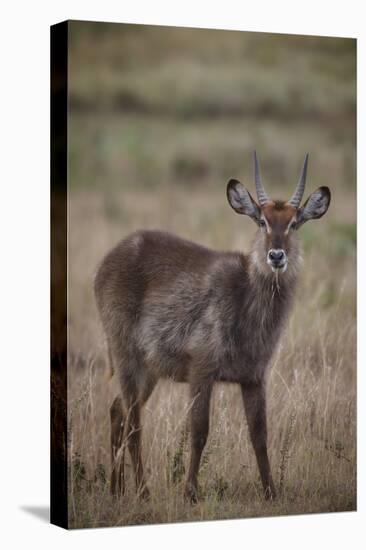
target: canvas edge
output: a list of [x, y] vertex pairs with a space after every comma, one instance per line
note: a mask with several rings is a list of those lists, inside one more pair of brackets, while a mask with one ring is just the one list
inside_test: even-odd
[[51, 218], [50, 222], [51, 232], [51, 291], [51, 355], [50, 398], [51, 402], [50, 435], [50, 470], [51, 474], [50, 485], [50, 523], [68, 529], [67, 436], [67, 171], [67, 140], [68, 62], [68, 21], [51, 26], [50, 33], [51, 82], [50, 115], [51, 124], [50, 128], [51, 182]]

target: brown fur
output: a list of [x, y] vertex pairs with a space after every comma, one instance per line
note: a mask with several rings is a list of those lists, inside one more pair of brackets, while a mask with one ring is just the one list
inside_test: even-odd
[[[197, 479], [201, 455], [206, 442], [209, 428], [209, 406], [213, 383], [218, 382], [234, 382], [240, 384], [250, 433], [266, 498], [274, 498], [275, 492], [267, 452], [266, 401], [265, 395], [266, 375], [269, 363], [278, 342], [293, 297], [299, 264], [299, 253], [295, 231], [286, 232], [288, 224], [298, 211], [285, 203], [272, 203], [261, 210], [256, 204], [253, 209], [245, 196], [252, 218], [262, 211], [271, 225], [269, 233], [263, 226], [258, 229], [249, 255], [233, 252], [217, 252], [167, 233], [156, 231], [138, 231], [127, 237], [108, 253], [98, 269], [95, 280], [95, 296], [107, 340], [110, 360], [119, 377], [123, 401], [115, 401], [111, 411], [112, 433], [112, 493], [123, 484], [116, 479], [116, 449], [126, 440], [133, 462], [137, 492], [148, 497], [141, 456], [141, 408], [149, 397], [159, 378], [169, 378], [178, 382], [188, 382], [191, 390], [191, 458], [185, 493], [193, 502], [197, 499]], [[287, 252], [288, 269], [276, 277], [267, 263], [267, 252], [270, 247], [281, 247]], [[124, 438], [119, 430], [124, 419]]]
[[124, 494], [124, 468], [122, 453], [124, 452], [124, 448], [122, 448], [123, 439], [124, 419], [122, 400], [120, 396], [117, 396], [114, 400], [111, 406], [110, 411], [111, 437], [111, 494], [115, 496], [122, 494]]

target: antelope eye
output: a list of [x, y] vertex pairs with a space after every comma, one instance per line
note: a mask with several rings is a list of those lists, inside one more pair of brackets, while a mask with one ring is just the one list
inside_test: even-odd
[[259, 226], [261, 227], [265, 227], [266, 225], [265, 221], [262, 219], [260, 220], [259, 221]]
[[290, 226], [291, 229], [295, 229], [297, 224], [296, 221], [293, 221]]

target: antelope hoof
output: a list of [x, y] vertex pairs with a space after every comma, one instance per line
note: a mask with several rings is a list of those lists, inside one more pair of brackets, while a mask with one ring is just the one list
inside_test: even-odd
[[276, 492], [274, 487], [272, 486], [273, 487], [268, 486], [265, 491], [264, 494], [265, 500], [270, 501], [274, 501], [276, 498]]
[[146, 487], [148, 486], [143, 486], [139, 491], [138, 496], [140, 500], [144, 501], [148, 501], [150, 498], [150, 493], [148, 488]]
[[185, 490], [184, 496], [187, 501], [191, 504], [193, 505], [198, 503], [199, 498], [198, 497], [198, 491], [196, 487], [189, 483], [187, 483]]

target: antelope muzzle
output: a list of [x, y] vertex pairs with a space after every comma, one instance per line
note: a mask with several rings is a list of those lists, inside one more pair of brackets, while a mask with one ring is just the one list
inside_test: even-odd
[[272, 248], [268, 251], [267, 258], [267, 264], [271, 267], [272, 271], [281, 270], [281, 273], [285, 271], [287, 267], [287, 255], [283, 249], [276, 248]]

